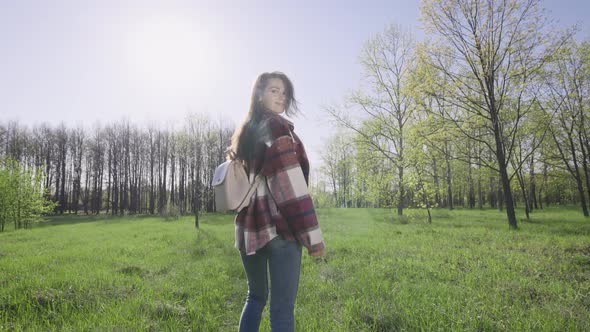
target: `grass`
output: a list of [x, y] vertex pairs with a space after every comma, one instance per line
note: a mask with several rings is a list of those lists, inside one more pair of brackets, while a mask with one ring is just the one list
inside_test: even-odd
[[[532, 213], [532, 221], [520, 220], [518, 231], [509, 231], [504, 213], [493, 210], [434, 210], [433, 224], [424, 224], [425, 214], [410, 209], [402, 222], [388, 209], [327, 209], [318, 211], [327, 246], [325, 258], [317, 259], [304, 255], [296, 313], [297, 331], [464, 331], [565, 331], [590, 330], [590, 220], [583, 218], [576, 208], [552, 208]], [[191, 216], [170, 222], [154, 217], [93, 217], [75, 216], [55, 217], [31, 230], [12, 231], [0, 234], [0, 330], [114, 330], [235, 331], [246, 293], [246, 282], [238, 253], [233, 247], [233, 216], [212, 214], [201, 217], [201, 229], [195, 230]], [[267, 311], [260, 330], [269, 332]]]

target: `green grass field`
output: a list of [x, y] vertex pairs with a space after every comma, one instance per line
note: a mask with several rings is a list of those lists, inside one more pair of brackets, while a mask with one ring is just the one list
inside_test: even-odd
[[[296, 309], [297, 331], [464, 331], [590, 331], [590, 219], [584, 219], [578, 209], [555, 208], [533, 213], [531, 222], [520, 221], [520, 230], [510, 231], [503, 213], [497, 211], [435, 210], [432, 225], [422, 223], [421, 211], [407, 211], [412, 221], [408, 224], [398, 222], [388, 210], [346, 209], [318, 210], [319, 218], [327, 245], [326, 256], [318, 260], [304, 254], [300, 287]], [[96, 217], [74, 216], [54, 217], [30, 230], [11, 231], [0, 234], [0, 330], [92, 330], [125, 331], [130, 330], [235, 331], [246, 293], [246, 282], [238, 253], [233, 246], [233, 217], [229, 215], [206, 215], [201, 217], [201, 230], [195, 230], [192, 216], [171, 222], [156, 217]], [[260, 331], [269, 331], [267, 311]]]

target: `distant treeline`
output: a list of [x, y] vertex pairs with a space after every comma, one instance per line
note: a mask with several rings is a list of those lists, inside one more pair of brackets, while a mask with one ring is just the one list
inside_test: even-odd
[[234, 126], [212, 121], [207, 116], [189, 115], [178, 130], [154, 125], [142, 127], [127, 121], [102, 125], [94, 125], [92, 129], [82, 128], [68, 128], [63, 124], [55, 126], [43, 124], [30, 127], [16, 122], [0, 123], [0, 158], [16, 160], [23, 169], [42, 175], [42, 185], [47, 197], [57, 203], [55, 213], [76, 213], [97, 214], [103, 212], [114, 214], [163, 214], [171, 209], [180, 214], [214, 210], [214, 194], [210, 183], [214, 169], [225, 158], [224, 151], [229, 144]]
[[[449, 209], [460, 208], [493, 208], [501, 210], [505, 208], [503, 190], [498, 173], [483, 166], [477, 162], [481, 159], [492, 161], [493, 156], [461, 140], [439, 141], [440, 149], [428, 151], [428, 157], [405, 168], [406, 184], [403, 206], [412, 208], [425, 207], [421, 189], [426, 188], [430, 206]], [[313, 194], [317, 207], [372, 207], [389, 208], [396, 207], [399, 199], [398, 170], [392, 162], [367, 145], [356, 135], [339, 130], [325, 142], [320, 154], [323, 164], [319, 169], [319, 173], [313, 178]], [[562, 165], [563, 161], [552, 158], [538, 151], [528, 158], [526, 163], [511, 183], [516, 207], [525, 207], [525, 199], [530, 212], [552, 205], [577, 205], [581, 202], [576, 180]], [[590, 179], [589, 168], [580, 167], [580, 179], [585, 182], [586, 177]], [[464, 161], [461, 154], [468, 154], [471, 164]], [[417, 179], [417, 172], [422, 172], [422, 179]]]

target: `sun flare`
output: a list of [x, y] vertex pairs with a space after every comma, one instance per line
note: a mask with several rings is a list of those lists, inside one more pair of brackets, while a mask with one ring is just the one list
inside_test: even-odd
[[182, 18], [169, 16], [162, 16], [146, 19], [135, 25], [129, 36], [127, 47], [127, 53], [129, 69], [138, 74], [138, 78], [144, 82], [154, 85], [159, 88], [168, 87], [176, 88], [188, 85], [200, 76], [204, 75], [206, 68], [211, 65], [211, 59], [208, 54], [210, 47], [205, 35], [200, 29], [198, 25]]

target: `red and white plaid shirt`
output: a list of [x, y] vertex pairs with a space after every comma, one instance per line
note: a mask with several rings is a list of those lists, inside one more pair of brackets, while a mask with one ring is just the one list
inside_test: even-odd
[[250, 172], [255, 174], [259, 172], [266, 180], [261, 182], [251, 199], [249, 206], [240, 211], [235, 219], [235, 244], [238, 249], [248, 255], [254, 254], [257, 250], [265, 246], [270, 240], [279, 235], [287, 240], [296, 241], [306, 247], [309, 253], [315, 252], [324, 249], [322, 236], [308, 187], [309, 169], [309, 162], [302, 143], [297, 136], [293, 134], [293, 123], [278, 115], [269, 115], [261, 123], [267, 133], [255, 146], [253, 159], [250, 163]]

